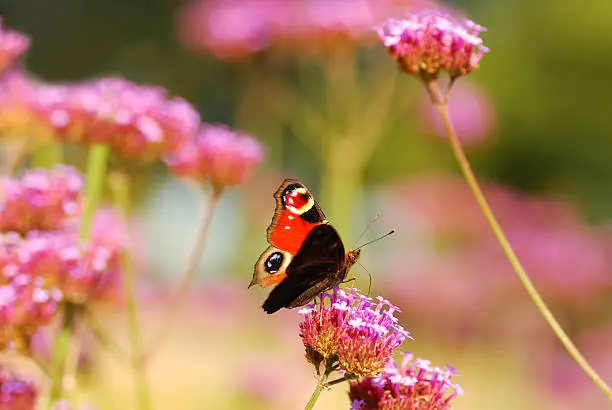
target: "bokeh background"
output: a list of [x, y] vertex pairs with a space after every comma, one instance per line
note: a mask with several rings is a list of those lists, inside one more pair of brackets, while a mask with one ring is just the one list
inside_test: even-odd
[[[267, 292], [247, 288], [258, 253], [265, 248], [265, 231], [274, 210], [272, 194], [285, 176], [297, 177], [312, 189], [349, 248], [376, 213], [381, 217], [365, 236], [367, 240], [395, 228], [398, 233], [364, 249], [362, 263], [372, 275], [372, 295], [382, 294], [403, 309], [402, 322], [416, 338], [402, 347], [437, 364], [449, 363], [458, 369], [465, 395], [455, 400], [456, 409], [546, 409], [605, 408], [604, 397], [569, 358], [529, 300], [486, 225], [464, 183], [420, 83], [398, 71], [372, 33], [354, 35], [371, 17], [380, 19], [412, 7], [441, 7], [421, 2], [336, 0], [333, 14], [323, 6], [324, 0], [309, 0], [323, 9], [298, 16], [263, 0], [184, 2], [176, 0], [0, 0], [0, 11], [4, 24], [31, 36], [32, 44], [25, 60], [27, 70], [47, 82], [67, 82], [117, 74], [137, 83], [160, 85], [195, 104], [206, 122], [222, 122], [258, 137], [267, 146], [267, 158], [252, 182], [225, 195], [215, 218], [197, 282], [166, 344], [149, 366], [155, 409], [302, 409], [316, 382], [304, 359], [297, 328], [301, 316], [289, 310], [268, 317], [259, 308]], [[612, 288], [612, 160], [611, 90], [612, 2], [466, 0], [444, 4], [489, 28], [482, 36], [491, 52], [484, 57], [479, 70], [458, 82], [451, 96], [451, 113], [472, 164], [504, 229], [535, 283], [567, 331], [604, 378], [612, 383], [612, 316], [610, 292]], [[185, 265], [198, 212], [198, 195], [158, 163], [133, 167], [137, 183], [136, 233], [142, 246], [140, 304], [146, 339], [156, 334], [169, 294]], [[91, 341], [80, 387], [83, 400], [101, 409], [134, 409], [132, 381], [125, 365]], [[126, 344], [125, 320], [120, 308], [110, 308], [99, 314], [105, 328], [120, 342]], [[348, 408], [345, 385], [324, 393], [317, 409]], [[367, 289], [368, 275], [357, 266], [358, 288]], [[84, 151], [73, 151], [67, 161], [82, 166]]]

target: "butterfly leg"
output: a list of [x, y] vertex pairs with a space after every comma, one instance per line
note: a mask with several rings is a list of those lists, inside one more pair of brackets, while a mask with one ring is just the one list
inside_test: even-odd
[[356, 283], [357, 279], [357, 277], [351, 277], [346, 279], [341, 282], [342, 283], [344, 284], [345, 283], [353, 282], [351, 286], [352, 287], [354, 287]]

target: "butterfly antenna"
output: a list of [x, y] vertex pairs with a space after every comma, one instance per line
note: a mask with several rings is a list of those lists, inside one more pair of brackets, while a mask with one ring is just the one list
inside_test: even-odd
[[376, 221], [380, 218], [380, 214], [376, 214], [359, 236], [355, 242], [355, 243], [353, 246], [354, 249], [357, 245], [357, 244], [363, 237]]
[[392, 230], [387, 233], [386, 234], [379, 237], [363, 244], [353, 250], [357, 250], [362, 248], [368, 245], [378, 241], [396, 232], [394, 231], [396, 230]]
[[372, 282], [372, 276], [370, 272], [365, 267], [365, 266], [358, 261], [357, 262], [368, 274], [369, 278], [369, 282], [367, 294], [366, 296], [369, 296], [370, 294]]

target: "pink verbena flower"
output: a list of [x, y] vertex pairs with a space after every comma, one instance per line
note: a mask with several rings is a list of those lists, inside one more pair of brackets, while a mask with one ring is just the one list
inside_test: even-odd
[[28, 37], [23, 34], [13, 30], [3, 27], [2, 20], [0, 17], [0, 74], [23, 54], [29, 47], [30, 41]]
[[53, 128], [47, 119], [48, 115], [47, 108], [48, 104], [47, 97], [51, 92], [50, 87], [44, 85], [19, 71], [11, 71], [4, 74], [0, 80], [0, 137], [5, 138], [11, 138], [27, 139], [29, 145], [33, 144], [34, 146], [51, 141], [54, 135]]
[[334, 47], [362, 42], [372, 35], [370, 28], [375, 24], [395, 14], [413, 2], [412, 0], [221, 0], [197, 0], [186, 5], [179, 14], [177, 24], [178, 33], [183, 44], [197, 52], [208, 51], [223, 59], [241, 59], [273, 47], [280, 48], [288, 54], [301, 54], [309, 50], [327, 50]]
[[373, 376], [382, 371], [386, 363], [390, 360], [393, 351], [410, 335], [397, 323], [398, 319], [393, 314], [400, 309], [379, 296], [376, 303], [353, 288], [346, 291], [336, 287], [331, 294], [324, 293], [319, 296], [320, 305], [311, 304], [299, 311], [304, 316], [304, 320], [300, 325], [300, 335], [307, 351], [307, 357], [312, 358], [314, 352], [327, 360], [337, 360], [341, 369], [350, 374], [358, 377]]
[[103, 294], [107, 283], [104, 279], [118, 269], [120, 265], [120, 256], [116, 250], [111, 247], [93, 241], [88, 243], [81, 243], [76, 233], [67, 233], [59, 232], [51, 233], [32, 231], [26, 237], [7, 247], [6, 251], [10, 258], [3, 271], [5, 275], [17, 276], [22, 275], [42, 279], [44, 286], [59, 289], [62, 293], [66, 301], [76, 304], [81, 304], [94, 299], [99, 294]]
[[[29, 338], [41, 327], [49, 323], [57, 310], [57, 305], [62, 299], [62, 294], [58, 289], [45, 286], [45, 281], [41, 278], [35, 278], [30, 275], [21, 273], [13, 262], [14, 256], [4, 245], [0, 250], [0, 346], [5, 347], [9, 345], [18, 350], [28, 350]], [[20, 239], [9, 235], [2, 238], [5, 242], [13, 242]]]
[[441, 70], [445, 70], [454, 78], [468, 74], [477, 68], [482, 57], [488, 51], [478, 34], [486, 29], [468, 20], [461, 23], [442, 13], [423, 11], [409, 14], [404, 19], [390, 19], [377, 30], [380, 38], [392, 58], [397, 61], [400, 68], [407, 73], [418, 73], [426, 79], [436, 78]]
[[359, 380], [350, 382], [349, 396], [351, 400], [351, 410], [444, 410], [452, 408], [449, 403], [452, 398], [463, 393], [459, 385], [451, 382], [451, 377], [457, 374], [451, 366], [444, 369], [432, 366], [428, 360], [420, 359], [413, 359], [413, 354], [405, 354], [399, 367], [392, 361], [388, 362], [383, 372], [376, 377], [369, 377]]
[[212, 125], [206, 124], [201, 127], [195, 139], [186, 143], [173, 155], [167, 158], [167, 162], [173, 172], [179, 176], [194, 179], [200, 182], [208, 181], [217, 189], [239, 185], [246, 181], [252, 174], [263, 158], [264, 151], [260, 143], [254, 138], [243, 133], [234, 131], [223, 125]]
[[33, 169], [27, 171], [19, 178], [8, 178], [1, 182], [2, 197], [0, 201], [0, 232], [14, 231], [23, 234], [32, 230], [39, 230], [48, 231], [58, 229], [67, 218], [76, 216], [80, 210], [79, 194], [83, 185], [83, 179], [81, 173], [74, 168], [67, 166], [56, 166], [53, 170]]
[[36, 399], [38, 395], [38, 390], [33, 381], [26, 380], [15, 373], [6, 369], [5, 367], [0, 367], [0, 410], [34, 410], [36, 407]]
[[149, 160], [168, 154], [194, 135], [200, 123], [199, 114], [188, 102], [178, 97], [168, 98], [166, 90], [160, 87], [137, 85], [121, 78], [103, 78], [83, 84], [70, 85], [46, 90], [42, 112], [46, 115], [60, 139], [78, 142], [107, 144], [118, 154], [128, 157]]

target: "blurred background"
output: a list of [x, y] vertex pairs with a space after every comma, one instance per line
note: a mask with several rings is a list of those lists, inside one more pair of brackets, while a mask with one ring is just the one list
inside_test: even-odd
[[[182, 2], [178, 0], [0, 0], [2, 23], [31, 37], [32, 44], [25, 60], [26, 70], [46, 82], [71, 82], [106, 76], [121, 76], [138, 83], [159, 85], [197, 105], [203, 121], [224, 123], [254, 135], [267, 146], [267, 157], [254, 179], [224, 196], [215, 218], [196, 284], [167, 342], [149, 367], [155, 408], [206, 409], [302, 409], [315, 384], [311, 368], [305, 363], [297, 326], [301, 317], [294, 310], [266, 316], [260, 308], [267, 292], [247, 288], [258, 254], [266, 247], [265, 230], [274, 212], [273, 192], [284, 177], [296, 177], [310, 187], [349, 248], [376, 213], [380, 218], [363, 240], [397, 229], [396, 234], [364, 249], [362, 263], [372, 275], [372, 295], [383, 295], [404, 310], [400, 320], [415, 338], [402, 349], [458, 369], [465, 395], [455, 400], [456, 409], [546, 409], [605, 408], [605, 398], [569, 358], [526, 295], [470, 195], [420, 83], [398, 71], [369, 27], [416, 7], [443, 7], [463, 14], [489, 29], [481, 35], [491, 52], [483, 58], [480, 69], [459, 81], [451, 94], [450, 111], [468, 155], [503, 228], [545, 300], [587, 358], [608, 382], [612, 382], [612, 314], [610, 293], [612, 286], [612, 136], [610, 91], [612, 2], [464, 0], [443, 5], [405, 0], [239, 0]], [[155, 335], [168, 295], [185, 266], [198, 212], [198, 194], [170, 174], [161, 162], [133, 167], [137, 183], [136, 232], [142, 251], [140, 299], [145, 337]], [[134, 408], [131, 377], [123, 364], [92, 341], [88, 349], [81, 388], [82, 399], [101, 409]], [[121, 309], [108, 308], [99, 319], [121, 344], [127, 338]], [[348, 408], [345, 385], [324, 392], [317, 409]], [[67, 161], [82, 167], [84, 151], [73, 151]], [[368, 275], [357, 266], [358, 288], [367, 289]]]

